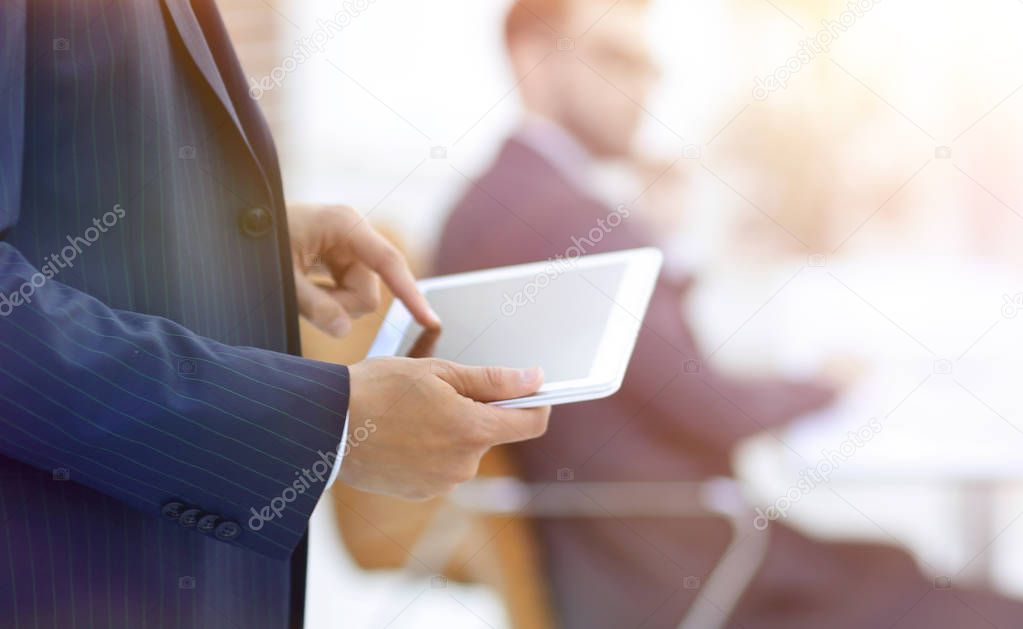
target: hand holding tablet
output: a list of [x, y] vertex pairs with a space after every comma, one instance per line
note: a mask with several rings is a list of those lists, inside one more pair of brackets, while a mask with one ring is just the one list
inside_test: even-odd
[[541, 262], [426, 279], [417, 285], [443, 322], [442, 331], [426, 330], [416, 323], [406, 308], [398, 300], [392, 305], [368, 356], [436, 357], [468, 365], [526, 368], [539, 365], [544, 371], [546, 381], [535, 394], [493, 402], [497, 407], [526, 408], [598, 399], [613, 394], [620, 386], [661, 265], [661, 253], [652, 247], [619, 252]]
[[537, 369], [467, 366], [439, 359], [379, 358], [360, 362], [348, 367], [352, 394], [349, 401], [348, 437], [339, 476], [346, 483], [361, 490], [419, 500], [446, 493], [456, 484], [475, 477], [482, 456], [493, 446], [536, 438], [546, 431], [550, 407], [520, 409], [498, 408], [484, 402], [530, 395], [542, 385], [542, 374]]

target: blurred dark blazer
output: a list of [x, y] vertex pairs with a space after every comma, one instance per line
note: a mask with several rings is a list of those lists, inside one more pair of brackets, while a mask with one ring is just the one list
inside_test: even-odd
[[71, 3], [54, 0], [5, 0], [0, 6], [0, 404], [0, 624], [6, 627], [284, 627], [301, 623], [307, 520], [325, 484], [302, 473], [337, 451], [348, 397], [347, 368], [297, 358], [299, 343], [284, 201], [274, 147], [212, 0], [145, 0]]
[[[723, 375], [707, 363], [682, 315], [683, 301], [693, 281], [689, 276], [674, 277], [661, 273], [620, 393], [596, 402], [558, 406], [547, 437], [520, 451], [536, 478], [551, 478], [558, 467], [574, 462], [587, 464], [576, 472], [591, 480], [679, 480], [730, 474], [730, 449], [742, 438], [779, 425], [832, 399], [828, 389], [800, 382], [743, 380]], [[654, 241], [637, 218], [626, 218], [614, 229], [606, 219], [615, 209], [585, 194], [531, 147], [513, 138], [504, 146], [492, 167], [470, 187], [448, 218], [433, 266], [439, 274], [562, 257], [572, 246], [581, 246], [587, 254], [648, 246]], [[544, 442], [557, 443], [560, 461], [550, 461], [542, 452]], [[627, 467], [619, 463], [631, 455], [643, 455]], [[611, 437], [614, 454], [600, 447]], [[589, 235], [594, 228], [603, 233], [597, 239]], [[609, 226], [600, 229], [598, 220]]]
[[[730, 450], [741, 438], [776, 426], [829, 401], [831, 394], [827, 389], [796, 382], [742, 380], [724, 376], [706, 363], [682, 315], [683, 300], [693, 280], [687, 277], [673, 278], [661, 273], [621, 391], [605, 400], [555, 407], [547, 436], [513, 447], [527, 479], [541, 482], [556, 481], [558, 468], [570, 468], [576, 481], [625, 481], [696, 480], [731, 474]], [[538, 522], [556, 600], [565, 627], [605, 627], [635, 625], [635, 611], [661, 608], [661, 616], [677, 622], [692, 593], [684, 590], [672, 598], [685, 576], [706, 574], [727, 544], [728, 526], [718, 521], [662, 522], [623, 522], [611, 518], [602, 520], [545, 520]], [[616, 209], [591, 197], [529, 145], [513, 138], [503, 147], [492, 167], [473, 184], [452, 212], [443, 233], [434, 271], [446, 273], [546, 259], [563, 254], [582, 238], [594, 243], [586, 254], [651, 245], [652, 239], [636, 218], [626, 218], [617, 228], [599, 228]], [[692, 570], [682, 573], [665, 557], [676, 555]], [[596, 227], [600, 231], [599, 242], [587, 236]], [[667, 548], [651, 549], [649, 536]], [[641, 529], [642, 533], [629, 532], [629, 526]]]
[[[684, 481], [731, 475], [731, 450], [743, 437], [777, 426], [829, 402], [833, 393], [814, 384], [776, 380], [751, 380], [725, 376], [708, 364], [683, 316], [683, 303], [692, 280], [661, 274], [621, 390], [608, 399], [555, 407], [546, 436], [512, 446], [525, 478], [543, 484], [559, 480], [558, 469], [569, 468], [575, 481]], [[777, 521], [769, 528], [770, 542], [764, 563], [727, 626], [749, 629], [891, 626], [924, 628], [978, 626], [981, 617], [1006, 627], [1020, 617], [1020, 605], [990, 595], [959, 590], [954, 599], [933, 597], [933, 584], [920, 575], [908, 554], [894, 548], [864, 543], [825, 543], [808, 538]], [[699, 592], [684, 586], [688, 577], [706, 578], [722, 556], [731, 535], [727, 524], [712, 518], [678, 520], [610, 517], [591, 519], [541, 519], [536, 522], [560, 626], [572, 629], [608, 629], [631, 626], [674, 628]], [[628, 218], [612, 229], [608, 216], [617, 209], [590, 196], [580, 184], [530, 143], [513, 138], [501, 149], [493, 165], [472, 185], [453, 210], [444, 229], [434, 268], [439, 274], [554, 258], [586, 239], [585, 254], [645, 246], [655, 241], [637, 218]]]

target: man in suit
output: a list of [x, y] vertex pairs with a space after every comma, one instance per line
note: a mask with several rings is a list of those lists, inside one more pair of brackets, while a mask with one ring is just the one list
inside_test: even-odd
[[[568, 256], [570, 252], [595, 253], [650, 245], [657, 241], [638, 210], [606, 201], [592, 175], [595, 160], [626, 157], [656, 73], [644, 43], [644, 2], [625, 0], [608, 13], [608, 3], [579, 0], [522, 1], [514, 4], [506, 19], [507, 48], [527, 115], [488, 169], [454, 207], [443, 233], [434, 270], [445, 273]], [[830, 402], [832, 390], [810, 382], [741, 379], [722, 374], [707, 362], [681, 312], [692, 277], [666, 270], [659, 278], [621, 391], [608, 399], [558, 407], [545, 437], [512, 448], [527, 480], [543, 484], [560, 480], [559, 469], [571, 468], [574, 481], [699, 481], [731, 475], [730, 452], [742, 438], [779, 425]], [[940, 589], [917, 571], [910, 556], [893, 548], [867, 544], [823, 543], [774, 521], [762, 535], [770, 535], [766, 558], [726, 626], [749, 629], [1017, 626], [1023, 606], [982, 593]], [[731, 535], [727, 522], [712, 517], [682, 520], [609, 517], [541, 519], [536, 524], [545, 557], [559, 625], [571, 629], [677, 626], [701, 590], [697, 587], [721, 559]]]
[[[346, 367], [299, 358], [298, 311], [334, 335], [348, 331], [350, 319], [377, 306], [380, 276], [425, 326], [438, 326], [401, 256], [348, 207], [286, 207], [272, 139], [252, 99], [213, 0], [135, 0], [67, 3], [54, 0], [5, 0], [0, 6], [0, 520], [0, 623], [5, 627], [300, 627], [302, 623], [306, 525], [319, 497], [335, 476], [362, 489], [418, 498], [434, 495], [473, 475], [480, 456], [490, 445], [541, 434], [547, 410], [505, 411], [478, 402], [527, 394], [541, 384], [538, 370], [467, 368], [441, 361], [401, 359], [369, 361]], [[319, 289], [304, 274], [315, 258], [331, 270], [337, 287]], [[341, 446], [350, 431], [368, 437], [345, 453]]]

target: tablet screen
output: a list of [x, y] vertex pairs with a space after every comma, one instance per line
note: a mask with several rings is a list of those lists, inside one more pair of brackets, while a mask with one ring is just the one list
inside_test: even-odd
[[542, 366], [547, 382], [587, 378], [603, 337], [626, 269], [620, 262], [580, 269], [571, 268], [568, 262], [550, 263], [545, 272], [521, 277], [490, 279], [483, 283], [431, 288], [425, 295], [443, 322], [443, 330], [438, 334], [423, 333], [422, 327], [411, 325], [402, 339], [397, 355], [418, 357], [433, 356], [472, 365], [491, 365], [511, 367]]

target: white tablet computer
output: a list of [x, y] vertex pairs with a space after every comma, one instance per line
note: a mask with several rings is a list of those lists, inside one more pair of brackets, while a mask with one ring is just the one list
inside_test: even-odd
[[493, 403], [499, 406], [521, 408], [599, 399], [615, 393], [621, 385], [663, 258], [656, 248], [643, 248], [604, 254], [558, 259], [421, 280], [418, 285], [444, 324], [440, 332], [424, 331], [397, 299], [389, 310], [368, 356], [433, 356], [465, 364], [524, 368], [538, 365], [544, 369], [545, 383], [535, 395]]

